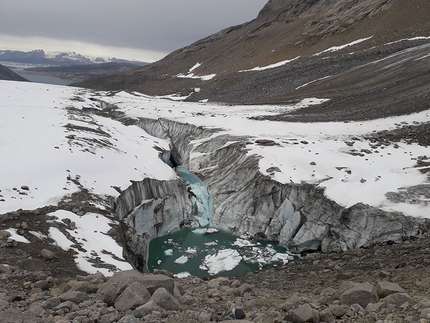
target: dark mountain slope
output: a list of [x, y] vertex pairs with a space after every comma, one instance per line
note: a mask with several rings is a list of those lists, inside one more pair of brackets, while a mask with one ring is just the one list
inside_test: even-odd
[[29, 73], [34, 74], [53, 76], [68, 80], [81, 81], [86, 79], [93, 78], [100, 76], [109, 75], [137, 68], [139, 66], [133, 64], [127, 63], [123, 63], [109, 62], [107, 63], [102, 63], [92, 64], [57, 66], [39, 67], [25, 68], [24, 70]]
[[0, 64], [0, 80], [4, 80], [23, 81], [28, 81], [26, 78], [22, 77], [8, 68]]
[[[372, 90], [369, 80], [377, 69], [368, 68], [368, 73], [351, 73], [351, 69], [383, 59], [408, 48], [430, 43], [430, 2], [426, 0], [346, 0], [342, 1], [328, 0], [270, 0], [255, 20], [245, 24], [228, 28], [184, 48], [174, 52], [157, 62], [129, 72], [81, 83], [79, 85], [98, 89], [113, 90], [123, 89], [139, 91], [147, 94], [156, 95], [176, 93], [191, 94], [189, 100], [205, 99], [235, 103], [279, 103], [299, 99], [305, 96], [336, 97], [325, 105], [328, 109], [339, 109], [339, 105], [361, 105], [364, 100], [357, 100], [364, 95], [374, 94], [368, 97], [369, 101], [379, 100], [382, 92]], [[403, 101], [415, 106], [415, 102], [425, 102], [430, 90], [425, 88], [430, 62], [422, 49], [419, 70], [420, 78], [413, 82], [422, 84], [423, 89], [406, 93], [408, 86], [398, 87], [399, 83], [408, 82], [418, 70], [412, 63], [404, 64], [399, 60], [410, 52], [393, 56], [393, 62], [398, 59], [402, 68], [393, 69], [384, 82], [390, 82], [391, 95], [404, 95]], [[319, 78], [337, 75], [338, 82], [330, 82], [331, 92], [326, 92], [320, 82], [296, 90], [300, 86]], [[214, 78], [205, 81], [197, 78], [178, 78], [178, 74], [187, 74], [196, 63], [201, 63], [192, 72], [199, 76], [217, 74]], [[264, 66], [294, 58], [298, 59], [279, 67], [258, 71], [238, 72], [260, 66]], [[362, 41], [338, 51], [321, 52], [335, 46], [347, 44], [358, 40]], [[356, 89], [355, 84], [362, 82], [361, 89]], [[348, 91], [343, 95], [346, 84], [350, 84]], [[422, 37], [414, 40], [400, 40], [415, 37]], [[193, 92], [195, 87], [201, 88], [200, 92]], [[390, 105], [393, 100], [380, 103]]]

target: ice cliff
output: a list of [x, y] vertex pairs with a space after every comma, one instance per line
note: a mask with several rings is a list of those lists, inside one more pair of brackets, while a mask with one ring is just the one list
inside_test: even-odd
[[[259, 166], [259, 156], [248, 153], [246, 146], [247, 137], [229, 135], [216, 130], [163, 119], [139, 119], [138, 125], [151, 135], [169, 140], [171, 149], [160, 154], [160, 158], [173, 166], [184, 165], [206, 182], [213, 197], [212, 225], [238, 235], [245, 233], [260, 237], [278, 241], [293, 251], [300, 252], [310, 251], [337, 252], [369, 245], [380, 242], [398, 240], [408, 236], [422, 236], [428, 234], [430, 226], [429, 220], [409, 217], [397, 212], [387, 212], [374, 207], [359, 203], [349, 207], [344, 207], [326, 197], [323, 189], [314, 184], [304, 183], [292, 183], [282, 184], [261, 173]], [[179, 178], [171, 181], [144, 180], [140, 182], [134, 182], [118, 199], [117, 212], [122, 223], [126, 243], [125, 254], [135, 267], [145, 271], [149, 240], [153, 237], [163, 235], [170, 231], [179, 230], [181, 226], [192, 221], [192, 203], [183, 180]]]

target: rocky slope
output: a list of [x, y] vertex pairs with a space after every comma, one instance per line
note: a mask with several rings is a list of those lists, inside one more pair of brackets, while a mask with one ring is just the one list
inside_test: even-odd
[[[190, 96], [188, 100], [208, 99], [212, 101], [252, 103], [256, 102], [277, 103], [302, 98], [305, 93], [309, 95], [336, 98], [328, 103], [328, 110], [348, 104], [349, 109], [358, 108], [367, 102], [362, 96], [369, 97], [369, 102], [381, 101], [382, 109], [389, 108], [398, 98], [407, 109], [424, 105], [429, 89], [420, 87], [428, 83], [429, 57], [414, 62], [419, 63], [417, 78], [412, 77], [416, 71], [414, 66], [400, 59], [384, 74], [371, 69], [364, 73], [354, 72], [354, 68], [366, 69], [367, 64], [385, 59], [397, 53], [429, 42], [430, 24], [427, 18], [430, 13], [430, 6], [427, 0], [330, 1], [274, 1], [270, 0], [255, 20], [245, 24], [228, 28], [172, 53], [160, 61], [130, 72], [86, 82], [79, 85], [97, 89], [110, 90], [123, 89], [134, 90], [153, 95], [177, 93]], [[297, 91], [297, 87], [327, 76], [325, 82], [302, 88]], [[257, 67], [265, 67], [292, 59], [289, 63], [269, 69], [250, 70]], [[328, 83], [331, 91], [324, 92]], [[334, 48], [346, 44], [351, 46]], [[212, 78], [204, 77], [216, 74]], [[369, 77], [374, 81], [369, 83]], [[379, 84], [375, 90], [374, 84]]]
[[341, 254], [326, 254], [314, 253], [283, 266], [241, 276], [227, 278], [221, 277], [206, 281], [197, 278], [173, 279], [168, 272], [161, 271], [153, 275], [143, 275], [135, 271], [123, 271], [108, 279], [101, 274], [83, 275], [79, 272], [58, 271], [55, 275], [51, 268], [64, 267], [63, 259], [49, 249], [41, 249], [31, 258], [22, 250], [23, 244], [13, 241], [4, 231], [0, 231], [0, 254], [3, 258], [5, 253], [16, 252], [15, 265], [8, 266], [0, 265], [0, 314], [4, 322], [12, 323], [119, 322], [175, 322], [179, 323], [206, 322], [236, 322], [237, 318], [243, 322], [268, 323], [283, 322], [378, 322], [414, 322], [425, 323], [430, 321], [430, 300], [428, 296], [430, 285], [429, 258], [429, 239], [405, 240], [399, 243], [385, 243], [362, 249], [351, 250]]

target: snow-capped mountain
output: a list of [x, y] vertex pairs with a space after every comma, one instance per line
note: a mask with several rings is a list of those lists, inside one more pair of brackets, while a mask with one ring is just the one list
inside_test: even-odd
[[91, 64], [112, 62], [121, 63], [130, 63], [143, 66], [144, 62], [132, 61], [116, 58], [106, 58], [85, 56], [75, 52], [46, 52], [42, 50], [35, 50], [26, 52], [9, 50], [0, 50], [0, 61], [14, 63], [38, 65], [74, 65]]

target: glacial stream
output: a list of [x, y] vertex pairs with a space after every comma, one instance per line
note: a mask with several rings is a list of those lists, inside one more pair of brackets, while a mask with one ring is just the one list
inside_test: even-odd
[[166, 269], [179, 277], [191, 275], [202, 278], [206, 276], [235, 276], [267, 266], [282, 264], [294, 259], [292, 255], [287, 253], [286, 249], [276, 243], [262, 240], [257, 240], [245, 235], [237, 237], [227, 232], [213, 228], [211, 226], [212, 198], [208, 190], [207, 184], [200, 180], [198, 176], [181, 167], [177, 167], [176, 171], [186, 182], [193, 204], [195, 219], [192, 227], [187, 227], [177, 232], [152, 239], [149, 248], [148, 268], [151, 273], [155, 269]]

